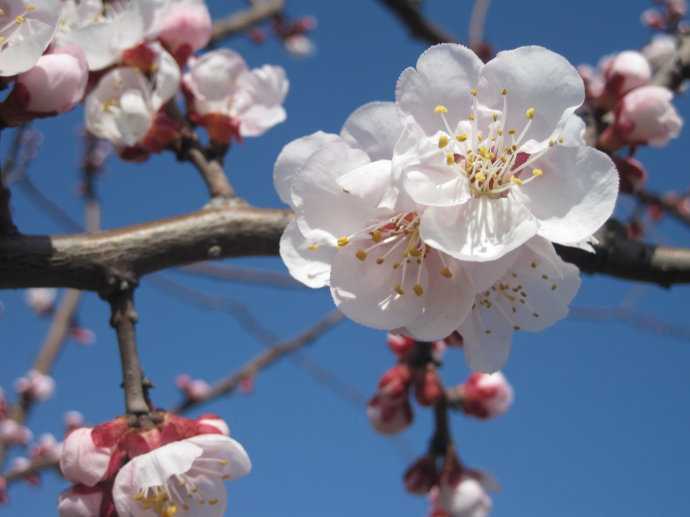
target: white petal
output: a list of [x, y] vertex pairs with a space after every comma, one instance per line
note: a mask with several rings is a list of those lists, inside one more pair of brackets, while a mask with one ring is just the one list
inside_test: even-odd
[[388, 189], [391, 184], [392, 178], [392, 165], [390, 160], [380, 160], [361, 166], [339, 177], [337, 180], [338, 185], [350, 195], [359, 198], [368, 206], [377, 206]]
[[[38, 60], [48, 46], [55, 32], [57, 21], [57, 15], [54, 20], [49, 23], [29, 17], [9, 35], [7, 44], [4, 49], [0, 50], [0, 76], [11, 76], [24, 72], [32, 67]], [[55, 14], [59, 13], [59, 7], [56, 3], [54, 7]]]
[[[140, 489], [166, 485], [167, 481], [171, 476], [188, 472], [192, 467], [195, 460], [204, 454], [204, 448], [188, 440], [173, 442], [145, 454], [136, 457], [126, 464], [120, 472], [131, 465], [133, 484]], [[115, 483], [117, 484], [117, 477]]]
[[129, 90], [124, 92], [120, 98], [120, 109], [116, 112], [115, 121], [119, 131], [123, 138], [125, 145], [133, 145], [140, 141], [147, 133], [152, 121], [153, 115], [148, 104], [145, 96], [145, 92], [138, 90]]
[[510, 353], [513, 329], [508, 320], [494, 310], [488, 310], [481, 306], [477, 305], [459, 328], [459, 332], [463, 337], [463, 345], [466, 361], [472, 370], [492, 373], [501, 369], [505, 366]]
[[509, 198], [491, 199], [483, 196], [456, 207], [431, 207], [424, 212], [420, 229], [423, 240], [432, 247], [443, 251], [460, 260], [475, 261], [483, 261], [496, 260], [524, 243], [537, 233], [537, 224], [534, 218], [522, 204]]
[[335, 253], [335, 248], [326, 242], [316, 242], [307, 240], [300, 231], [296, 222], [291, 220], [280, 239], [280, 256], [293, 277], [311, 288], [318, 288], [328, 285], [331, 269], [331, 262]]
[[272, 127], [286, 120], [286, 114], [282, 106], [289, 88], [289, 82], [282, 67], [267, 65], [241, 74], [236, 82], [239, 93], [234, 100], [235, 104], [230, 113], [240, 120], [240, 132], [242, 136], [259, 136]]
[[237, 479], [246, 475], [250, 472], [252, 467], [251, 462], [247, 453], [241, 444], [232, 438], [223, 435], [213, 434], [205, 434], [192, 437], [185, 440], [203, 449], [205, 458], [210, 458], [220, 460], [224, 463], [223, 472], [228, 480], [232, 480]]
[[290, 194], [290, 188], [295, 176], [313, 154], [326, 144], [340, 140], [337, 135], [319, 131], [307, 136], [294, 140], [286, 145], [281, 151], [276, 160], [273, 173], [274, 186], [281, 200], [286, 204], [291, 205]]
[[547, 239], [562, 244], [574, 244], [586, 239], [599, 229], [613, 213], [618, 193], [618, 174], [612, 160], [602, 152], [589, 147], [567, 147], [557, 146], [536, 162], [534, 166], [543, 170], [543, 175], [517, 189], [513, 189], [515, 198], [523, 202], [538, 221], [539, 227], [538, 233]]
[[153, 110], [157, 111], [166, 103], [175, 96], [180, 84], [180, 70], [178, 65], [174, 58], [158, 43], [152, 43], [151, 45], [156, 52], [156, 69], [153, 82], [155, 85], [151, 98], [151, 105]]
[[462, 262], [462, 267], [468, 278], [474, 293], [487, 290], [497, 282], [508, 270], [516, 260], [519, 254], [519, 248], [495, 260], [479, 262], [470, 262], [468, 261]]
[[372, 161], [386, 159], [392, 159], [395, 146], [401, 135], [402, 131], [401, 115], [395, 103], [389, 102], [372, 102], [362, 106], [353, 112], [346, 121], [340, 133], [343, 139], [353, 147], [364, 150], [370, 157]]
[[427, 49], [418, 59], [416, 68], [407, 68], [401, 75], [396, 86], [396, 101], [403, 112], [411, 114], [428, 135], [432, 135], [443, 127], [442, 120], [434, 110], [437, 105], [444, 105], [448, 110], [446, 117], [451, 127], [455, 127], [460, 120], [467, 118], [474, 102], [469, 91], [478, 85], [480, 71], [483, 64], [473, 51], [461, 45], [455, 44], [440, 44]]
[[479, 101], [490, 108], [502, 110], [504, 100], [500, 90], [507, 89], [508, 114], [506, 120], [506, 128], [516, 128], [519, 134], [527, 122], [526, 111], [530, 108], [535, 108], [535, 114], [525, 138], [527, 140], [543, 141], [550, 137], [566, 110], [580, 106], [584, 101], [584, 86], [581, 78], [576, 69], [562, 56], [539, 46], [528, 46], [501, 52], [484, 67], [481, 73], [481, 82], [479, 90]]
[[95, 446], [91, 437], [92, 428], [78, 428], [68, 435], [61, 449], [60, 460], [60, 470], [65, 478], [77, 484], [81, 484], [91, 487], [101, 481], [107, 470], [110, 461], [112, 450]]
[[228, 100], [234, 95], [237, 87], [236, 83], [239, 77], [248, 70], [246, 63], [239, 54], [229, 49], [218, 49], [204, 54], [191, 62], [189, 71], [184, 78], [185, 85], [191, 90], [195, 98], [195, 109], [201, 114], [212, 112], [223, 112], [223, 108], [228, 105]]
[[[423, 312], [424, 298], [414, 294], [413, 288], [416, 282], [417, 267], [411, 265], [406, 273], [405, 282], [401, 282], [402, 266], [396, 269], [392, 267], [393, 259], [382, 264], [376, 264], [373, 256], [362, 262], [354, 255], [359, 248], [357, 242], [351, 242], [348, 246], [337, 251], [333, 261], [331, 276], [331, 293], [336, 306], [349, 318], [363, 325], [379, 329], [390, 329], [404, 326], [418, 318]], [[425, 270], [420, 281], [422, 286], [428, 286], [428, 276]], [[393, 289], [400, 283], [405, 294], [398, 295]]]
[[343, 175], [369, 163], [368, 156], [363, 151], [353, 149], [343, 142], [335, 142], [324, 147], [310, 158], [294, 180], [291, 192], [292, 206], [296, 207], [298, 223], [302, 232], [306, 234], [319, 230], [338, 238], [363, 229], [376, 210], [376, 204], [368, 205], [356, 196], [346, 193], [337, 181]]
[[60, 493], [58, 501], [58, 509], [59, 517], [92, 517], [100, 514], [100, 509], [103, 496], [101, 492], [85, 493], [79, 493], [70, 489]]
[[467, 316], [472, 306], [474, 299], [474, 291], [462, 269], [460, 262], [449, 258], [446, 260], [449, 269], [454, 275], [450, 278], [444, 277], [440, 272], [444, 267], [436, 253], [430, 253], [425, 260], [424, 264], [428, 271], [428, 281], [424, 294], [423, 314], [412, 322], [406, 324], [406, 329], [409, 334], [419, 340], [430, 341], [445, 338], [453, 332]]

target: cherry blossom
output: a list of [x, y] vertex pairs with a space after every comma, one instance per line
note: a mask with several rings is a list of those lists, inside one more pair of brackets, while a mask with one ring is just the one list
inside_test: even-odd
[[106, 2], [99, 0], [63, 0], [64, 9], [56, 39], [59, 46], [74, 45], [81, 47], [85, 54], [90, 70], [102, 70], [118, 62], [121, 58], [124, 51], [136, 46], [144, 40], [150, 27], [147, 21], [150, 17], [145, 14], [156, 4], [147, 0], [125, 0], [121, 2]]
[[175, 138], [175, 132], [169, 133], [171, 122], [160, 110], [175, 94], [179, 85], [180, 73], [177, 63], [159, 44], [155, 43], [149, 47], [153, 52], [154, 59], [151, 65], [154, 71], [151, 80], [136, 67], [119, 67], [110, 71], [101, 78], [97, 86], [86, 98], [86, 127], [93, 135], [111, 141], [123, 153], [138, 153], [158, 152], [169, 143], [171, 137]]
[[89, 487], [93, 487], [102, 480], [106, 475], [114, 448], [97, 445], [94, 441], [91, 428], [80, 428], [71, 432], [66, 438], [62, 447], [59, 462], [61, 471], [64, 477], [70, 481]]
[[240, 444], [231, 438], [221, 435], [206, 434], [173, 442], [136, 457], [126, 464], [118, 473], [113, 486], [113, 496], [118, 514], [136, 517], [147, 517], [153, 513], [163, 516], [171, 516], [188, 511], [197, 516], [223, 516], [227, 506], [227, 493], [223, 482], [241, 477], [249, 473], [251, 465], [248, 455]]
[[203, 0], [179, 0], [171, 2], [160, 14], [158, 18], [154, 23], [153, 31], [164, 45], [181, 65], [195, 52], [203, 48], [209, 43], [212, 33], [212, 22], [207, 8]]
[[657, 69], [667, 63], [673, 56], [675, 54], [677, 42], [675, 37], [667, 34], [658, 34], [653, 37], [651, 42], [642, 49], [642, 53], [652, 66]]
[[30, 370], [26, 376], [21, 377], [15, 381], [15, 391], [19, 394], [25, 397], [40, 401], [45, 401], [51, 397], [55, 388], [55, 382], [51, 377], [36, 370]]
[[30, 429], [18, 423], [14, 420], [10, 418], [0, 420], [0, 441], [21, 445], [26, 445], [31, 441], [33, 434]]
[[658, 86], [646, 86], [634, 90], [624, 97], [616, 109], [615, 116], [615, 122], [604, 132], [599, 143], [604, 147], [614, 150], [623, 145], [633, 145], [646, 144], [657, 147], [661, 147], [665, 145], [672, 139], [678, 136], [683, 125], [683, 121], [672, 105], [673, 93], [669, 89]]
[[455, 483], [443, 482], [433, 498], [433, 502], [435, 511], [432, 515], [439, 517], [487, 517], [492, 507], [492, 502], [480, 480], [473, 476], [463, 475], [459, 481]]
[[177, 387], [181, 390], [188, 399], [193, 400], [201, 400], [208, 396], [211, 390], [211, 386], [204, 379], [192, 379], [189, 375], [183, 374], [177, 377], [176, 382]]
[[474, 372], [464, 384], [458, 387], [462, 402], [462, 406], [465, 413], [484, 419], [493, 418], [506, 412], [513, 402], [514, 398], [513, 389], [503, 374], [499, 372], [489, 374]]
[[101, 507], [103, 499], [103, 490], [99, 488], [92, 488], [81, 486], [74, 486], [59, 495], [58, 502], [58, 511], [60, 517], [92, 517], [101, 515]]
[[60, 15], [60, 5], [59, 0], [8, 0], [3, 2], [0, 11], [0, 68], [0, 76], [12, 76], [29, 70], [38, 60], [50, 43], [55, 33]]
[[403, 187], [415, 202], [429, 207], [421, 217], [419, 234], [424, 243], [460, 260], [483, 261], [495, 260], [524, 244], [536, 234], [563, 245], [576, 245], [594, 233], [612, 213], [618, 192], [617, 175], [612, 161], [603, 153], [584, 145], [582, 137], [584, 125], [573, 113], [584, 101], [584, 86], [576, 70], [561, 56], [540, 47], [524, 47], [500, 53], [485, 66], [471, 50], [460, 45], [444, 44], [432, 47], [421, 55], [415, 68], [405, 70], [398, 81], [396, 96], [398, 107], [409, 116], [407, 135], [398, 145], [395, 162], [400, 169]]
[[233, 138], [239, 140], [243, 138], [260, 136], [272, 127], [286, 119], [285, 109], [281, 106], [287, 94], [289, 85], [282, 67], [267, 65], [250, 70], [241, 56], [235, 52], [228, 49], [219, 49], [190, 60], [189, 69], [183, 80], [187, 94], [190, 116], [198, 123], [206, 128], [211, 139], [225, 145]]
[[2, 106], [2, 113], [5, 120], [17, 124], [36, 116], [53, 115], [71, 110], [81, 101], [84, 95], [88, 78], [88, 68], [84, 54], [80, 47], [74, 46], [63, 48], [54, 48], [39, 58], [35, 65], [29, 70], [18, 76], [13, 90]]
[[644, 55], [636, 51], [628, 50], [619, 53], [607, 61], [603, 69], [603, 73], [607, 84], [606, 87], [615, 97], [619, 97], [634, 89], [648, 84], [651, 79], [651, 67]]
[[41, 316], [52, 312], [57, 294], [57, 289], [49, 288], [30, 288], [25, 291], [25, 299], [28, 306], [37, 314]]
[[84, 426], [84, 416], [80, 412], [75, 410], [72, 410], [65, 413], [63, 417], [64, 423], [67, 433]]

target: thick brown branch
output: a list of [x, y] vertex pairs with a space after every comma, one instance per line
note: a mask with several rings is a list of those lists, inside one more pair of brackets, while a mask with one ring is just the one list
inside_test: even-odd
[[65, 287], [95, 291], [101, 291], [109, 288], [113, 270], [124, 271], [140, 276], [172, 267], [219, 258], [277, 254], [280, 236], [290, 218], [289, 211], [268, 209], [219, 207], [205, 209], [191, 214], [89, 235], [85, 234], [57, 236], [23, 236], [0, 238], [0, 288], [49, 287]]
[[339, 311], [334, 310], [309, 329], [295, 338], [268, 349], [248, 362], [235, 373], [215, 384], [208, 395], [204, 399], [186, 400], [172, 411], [177, 412], [183, 412], [208, 402], [221, 396], [230, 394], [240, 385], [243, 380], [253, 377], [257, 372], [266, 368], [273, 364], [283, 357], [315, 341], [341, 321], [343, 316]]
[[219, 20], [214, 23], [211, 41], [211, 45], [217, 44], [221, 41], [230, 37], [241, 33], [247, 30], [253, 26], [271, 17], [281, 13], [284, 8], [285, 0], [272, 0], [253, 4], [252, 7]]
[[421, 11], [419, 3], [412, 0], [380, 0], [382, 4], [392, 11], [408, 29], [412, 37], [433, 44], [448, 42], [454, 43], [458, 40], [426, 19]]

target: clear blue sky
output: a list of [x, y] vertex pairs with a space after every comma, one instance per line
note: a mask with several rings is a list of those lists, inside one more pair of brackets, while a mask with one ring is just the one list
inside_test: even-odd
[[[541, 334], [518, 334], [506, 373], [516, 390], [517, 402], [508, 415], [486, 424], [458, 416], [451, 421], [461, 455], [471, 465], [492, 471], [504, 490], [495, 496], [495, 515], [517, 517], [648, 516], [681, 517], [690, 514], [687, 468], [690, 464], [690, 342], [641, 331], [626, 323], [581, 321], [572, 318]], [[432, 427], [429, 411], [417, 410], [414, 426], [398, 440], [385, 439], [371, 431], [363, 408], [342, 399], [287, 361], [258, 376], [255, 393], [220, 400], [207, 408], [222, 415], [253, 458], [254, 472], [230, 487], [230, 515], [322, 517], [381, 516], [420, 517], [426, 514], [426, 500], [406, 494], [399, 479], [408, 462], [424, 450]], [[363, 102], [392, 99], [395, 80], [404, 67], [413, 64], [424, 46], [410, 39], [394, 18], [374, 0], [288, 0], [290, 14], [316, 14], [318, 54], [311, 60], [292, 60], [273, 41], [259, 48], [242, 39], [231, 41], [252, 66], [276, 62], [286, 67], [292, 86], [287, 102], [288, 121], [263, 137], [233, 148], [226, 167], [240, 194], [259, 206], [280, 206], [270, 181], [273, 162], [284, 143], [319, 129], [336, 132], [349, 113]], [[225, 376], [261, 349], [228, 315], [197, 310], [157, 292], [145, 278], [138, 293], [140, 347], [146, 372], [157, 386], [152, 395], [161, 407], [178, 401], [174, 378], [181, 371], [212, 380]], [[558, 2], [494, 0], [486, 33], [498, 49], [538, 43], [566, 55], [573, 63], [596, 62], [602, 54], [642, 46], [650, 36], [638, 21], [647, 0]], [[92, 294], [86, 296], [80, 313], [83, 323], [96, 331], [98, 342], [88, 350], [69, 343], [55, 368], [56, 397], [37, 408], [30, 421], [35, 433], [60, 433], [63, 412], [79, 408], [93, 424], [111, 418], [123, 410], [117, 352], [105, 304]], [[140, 166], [111, 161], [99, 187], [103, 200], [103, 223], [109, 228], [192, 211], [206, 202], [206, 193], [193, 168], [180, 166], [169, 156], [159, 156]], [[382, 334], [346, 322], [308, 351], [311, 358], [368, 396], [381, 373], [393, 363]], [[287, 338], [303, 330], [332, 307], [327, 292], [283, 291], [216, 283], [175, 275], [175, 279], [208, 292], [243, 300], [274, 332]], [[35, 181], [76, 218], [82, 215], [76, 195], [81, 110], [67, 116], [35, 124], [47, 137], [32, 171]], [[640, 313], [680, 326], [688, 324], [688, 287], [666, 290], [588, 276], [574, 304], [580, 307], [611, 307], [633, 298]], [[23, 304], [23, 292], [0, 292], [6, 310], [0, 321], [0, 383], [6, 390], [30, 366], [49, 323], [37, 320]], [[642, 152], [654, 189], [688, 189], [687, 132], [663, 151]], [[15, 485], [4, 516], [54, 515], [56, 495], [67, 483], [48, 474], [41, 489]], [[428, 14], [460, 37], [465, 37], [471, 1], [428, 0]], [[14, 203], [17, 222], [25, 233], [50, 233], [60, 229], [18, 191]], [[690, 245], [690, 233], [667, 221], [658, 228], [657, 238], [665, 243]], [[443, 374], [448, 383], [462, 382], [468, 373], [460, 353], [450, 353]], [[242, 265], [283, 270], [278, 258], [235, 260]], [[682, 114], [690, 118], [690, 102], [683, 98], [677, 103]], [[211, 4], [215, 15], [224, 14], [224, 1]]]

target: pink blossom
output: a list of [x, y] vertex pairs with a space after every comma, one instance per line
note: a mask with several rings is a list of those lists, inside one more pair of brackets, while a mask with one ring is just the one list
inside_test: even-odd
[[683, 121], [672, 105], [673, 93], [669, 89], [658, 86], [646, 86], [634, 90], [625, 96], [616, 110], [616, 119], [614, 124], [606, 130], [602, 137], [601, 144], [610, 149], [614, 149], [623, 145], [630, 145], [647, 144], [658, 147], [664, 146], [673, 138], [677, 137], [683, 125]]
[[675, 53], [676, 49], [677, 41], [675, 37], [667, 34], [660, 34], [653, 37], [651, 42], [642, 49], [642, 53], [645, 57], [655, 68], [659, 68], [671, 59]]
[[34, 67], [18, 76], [15, 89], [23, 89], [22, 96], [25, 103], [24, 108], [30, 113], [51, 114], [63, 113], [72, 109], [82, 100], [85, 92], [88, 76], [88, 67], [84, 52], [80, 47], [74, 45], [67, 47], [54, 49], [40, 57]]
[[493, 418], [506, 412], [512, 404], [514, 397], [513, 389], [503, 374], [498, 372], [492, 374], [480, 373], [477, 372], [470, 375], [468, 379], [459, 389], [462, 399], [462, 406], [465, 413], [484, 419]]
[[606, 87], [613, 96], [619, 97], [636, 88], [648, 84], [651, 78], [651, 68], [649, 62], [640, 52], [628, 50], [620, 53], [607, 62], [603, 69], [604, 78], [606, 81]]
[[45, 315], [52, 312], [57, 294], [57, 289], [47, 288], [30, 288], [25, 291], [25, 298], [27, 305], [39, 315]]
[[313, 55], [315, 51], [315, 46], [312, 40], [304, 34], [295, 34], [285, 38], [284, 43], [285, 47], [292, 56], [299, 57], [307, 57]]
[[44, 401], [50, 398], [54, 392], [55, 386], [55, 382], [51, 377], [36, 370], [30, 370], [27, 375], [18, 379], [15, 383], [15, 389], [17, 393], [25, 397], [40, 401]]
[[5, 419], [0, 422], [0, 441], [21, 445], [27, 445], [34, 435], [26, 426], [21, 425], [12, 419]]
[[32, 459], [37, 459], [56, 462], [60, 459], [61, 445], [52, 434], [46, 433], [41, 436], [37, 444], [32, 448], [31, 455]]
[[80, 428], [70, 433], [66, 438], [63, 444], [59, 459], [60, 469], [64, 477], [73, 482], [91, 487], [95, 485], [105, 477], [113, 450], [109, 448], [95, 445], [91, 428]]
[[63, 418], [68, 433], [74, 430], [83, 426], [84, 422], [84, 418], [82, 414], [78, 411], [73, 410], [65, 413]]
[[31, 462], [28, 458], [20, 456], [15, 458], [14, 459], [9, 470], [10, 474], [20, 474], [28, 470], [31, 466]]
[[163, 17], [160, 24], [158, 37], [180, 64], [186, 62], [190, 55], [206, 46], [211, 38], [213, 28], [212, 23], [207, 7], [203, 2], [181, 1], [172, 4]]
[[369, 402], [367, 408], [367, 415], [371, 424], [375, 430], [382, 434], [389, 435], [397, 434], [407, 428], [411, 423], [413, 419], [412, 408], [407, 395], [403, 395], [391, 396], [378, 393]]
[[58, 511], [60, 517], [91, 517], [99, 515], [103, 498], [103, 491], [80, 486], [75, 486], [61, 493], [58, 500]]
[[197, 401], [205, 399], [211, 391], [211, 387], [208, 382], [202, 379], [192, 379], [188, 374], [183, 374], [177, 377], [176, 383], [178, 387], [188, 399]]

